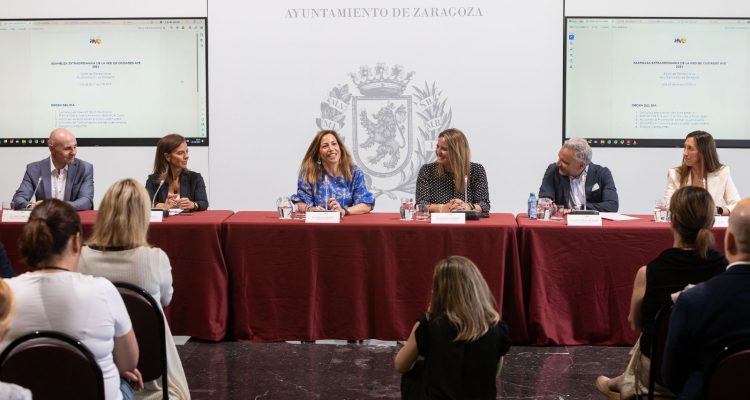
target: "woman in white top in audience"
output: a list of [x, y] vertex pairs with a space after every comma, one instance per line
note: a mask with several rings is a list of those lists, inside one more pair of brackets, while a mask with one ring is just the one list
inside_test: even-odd
[[106, 400], [132, 399], [132, 389], [120, 377], [133, 383], [136, 389], [142, 388], [143, 384], [137, 366], [139, 353], [136, 339], [127, 310], [117, 289], [107, 280], [77, 273], [77, 268], [81, 252], [82, 232], [79, 215], [71, 205], [58, 199], [47, 199], [36, 206], [22, 230], [19, 241], [20, 253], [31, 271], [6, 281], [14, 293], [17, 312], [6, 337], [0, 344], [0, 352], [17, 338], [35, 330], [51, 330], [63, 332], [78, 339], [93, 353], [103, 373]]
[[[147, 241], [150, 207], [148, 195], [144, 187], [133, 179], [124, 179], [113, 184], [105, 194], [98, 210], [93, 232], [82, 252], [79, 268], [80, 272], [106, 278], [113, 282], [127, 282], [143, 288], [162, 306], [166, 306], [170, 303], [173, 291], [170, 260], [161, 249], [149, 245]], [[167, 343], [168, 371], [168, 388], [171, 399], [191, 399], [184, 371], [169, 327], [165, 324]], [[144, 383], [146, 390], [136, 394], [138, 398], [160, 398], [161, 390], [161, 380]]]
[[672, 168], [668, 171], [668, 179], [665, 200], [668, 207], [673, 193], [678, 189], [685, 186], [696, 186], [706, 189], [711, 195], [716, 205], [717, 215], [729, 215], [741, 198], [731, 177], [729, 167], [720, 163], [714, 139], [710, 134], [704, 131], [695, 131], [688, 134], [684, 143], [683, 158], [682, 165]]
[[[8, 331], [15, 312], [15, 307], [13, 294], [10, 288], [4, 280], [0, 278], [0, 343]], [[32, 400], [31, 392], [27, 389], [11, 383], [0, 382], [0, 399], [11, 400]]]

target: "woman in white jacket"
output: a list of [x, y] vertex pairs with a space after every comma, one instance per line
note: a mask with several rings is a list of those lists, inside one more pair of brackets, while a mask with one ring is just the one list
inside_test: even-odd
[[673, 193], [678, 189], [684, 186], [696, 186], [706, 189], [711, 195], [716, 205], [717, 214], [728, 216], [741, 198], [739, 193], [730, 175], [729, 167], [720, 163], [714, 139], [710, 134], [704, 131], [695, 131], [688, 134], [684, 143], [683, 156], [683, 164], [670, 169], [668, 173], [668, 179], [665, 197], [665, 201], [668, 205]]

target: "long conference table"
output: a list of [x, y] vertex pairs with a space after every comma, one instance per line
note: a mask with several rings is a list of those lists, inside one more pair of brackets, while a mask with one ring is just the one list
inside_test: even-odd
[[[627, 221], [603, 221], [602, 227], [585, 227], [567, 226], [563, 222], [530, 220], [522, 213], [517, 218], [519, 233], [520, 262], [524, 271], [524, 294], [529, 343], [539, 345], [551, 345], [562, 344], [629, 345], [634, 343], [639, 335], [631, 329], [627, 320], [629, 312], [633, 283], [637, 270], [674, 244], [669, 223], [654, 222], [651, 215], [637, 215], [639, 219]], [[724, 228], [714, 228], [715, 246], [723, 253]]]
[[[349, 339], [376, 338], [390, 340], [402, 340], [408, 336], [418, 315], [426, 311], [430, 299], [433, 271], [437, 261], [450, 255], [461, 255], [472, 259], [481, 270], [501, 308], [505, 308], [505, 282], [519, 272], [516, 237], [516, 222], [511, 214], [493, 214], [489, 219], [468, 222], [463, 225], [439, 225], [416, 221], [402, 222], [397, 214], [376, 213], [343, 218], [340, 224], [308, 224], [297, 220], [279, 221], [273, 212], [239, 212], [225, 221], [224, 250], [229, 270], [233, 327], [235, 337], [242, 340], [269, 341], [300, 339], [308, 340], [324, 338]], [[508, 313], [514, 325], [523, 326], [521, 309]]]
[[[430, 299], [433, 269], [437, 261], [451, 254], [467, 256], [478, 265], [511, 329], [511, 337], [516, 344], [557, 345], [569, 344], [626, 345], [634, 343], [638, 335], [626, 323], [635, 271], [673, 244], [669, 224], [653, 222], [649, 215], [630, 221], [604, 221], [603, 227], [572, 227], [560, 222], [529, 220], [525, 215], [493, 214], [489, 218], [458, 225], [440, 225], [414, 221], [400, 221], [397, 214], [379, 213], [346, 217], [338, 224], [311, 224], [295, 220], [279, 220], [274, 212], [250, 211], [205, 211], [186, 216], [173, 216], [149, 227], [149, 242], [165, 250], [172, 263], [175, 294], [166, 312], [173, 333], [214, 341], [230, 338], [252, 341], [311, 340], [322, 338], [404, 340], [409, 334], [417, 315], [425, 311]], [[17, 272], [25, 272], [16, 244], [22, 223], [0, 223], [0, 237]], [[95, 212], [81, 212], [85, 235], [89, 234], [95, 221]], [[723, 249], [724, 228], [714, 228], [717, 249]]]
[[[163, 222], [150, 224], [148, 235], [149, 243], [164, 250], [171, 261], [174, 292], [171, 304], [164, 309], [172, 333], [178, 335], [187, 335], [207, 340], [217, 341], [223, 339], [227, 332], [228, 305], [227, 286], [227, 270], [222, 250], [222, 223], [233, 213], [233, 211], [203, 211], [192, 215], [168, 217]], [[27, 271], [28, 267], [22, 262], [17, 243], [24, 223], [0, 223], [0, 237], [16, 272], [20, 274]], [[85, 238], [91, 233], [95, 221], [96, 211], [82, 211], [80, 215]]]

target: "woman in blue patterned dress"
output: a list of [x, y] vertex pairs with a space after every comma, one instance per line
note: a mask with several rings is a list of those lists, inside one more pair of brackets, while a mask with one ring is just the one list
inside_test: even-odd
[[353, 164], [351, 155], [335, 131], [329, 130], [324, 130], [317, 133], [310, 145], [301, 164], [299, 176], [297, 193], [290, 197], [300, 212], [329, 210], [339, 212], [343, 215], [369, 213], [374, 206], [374, 198], [367, 188], [364, 174], [357, 166]]

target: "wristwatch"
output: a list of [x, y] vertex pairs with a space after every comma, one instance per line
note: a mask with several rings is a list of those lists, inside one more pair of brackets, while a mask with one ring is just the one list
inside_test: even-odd
[[716, 206], [716, 210], [718, 215], [723, 215], [724, 210], [723, 209], [722, 207], [718, 206]]

